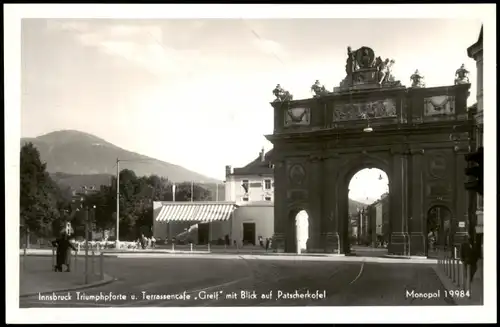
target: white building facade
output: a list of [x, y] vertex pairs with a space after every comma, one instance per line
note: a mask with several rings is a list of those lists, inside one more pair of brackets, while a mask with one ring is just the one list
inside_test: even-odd
[[244, 244], [258, 244], [259, 238], [266, 239], [272, 237], [274, 230], [274, 171], [271, 162], [272, 150], [266, 153], [263, 148], [255, 160], [243, 167], [234, 169], [230, 166], [226, 166], [225, 193], [225, 197], [226, 201], [234, 201], [238, 206], [233, 215], [233, 225], [232, 230], [235, 240]]
[[226, 166], [225, 195], [226, 201], [245, 202], [265, 202], [274, 203], [274, 175], [272, 165], [270, 161], [270, 157], [272, 150], [267, 153], [262, 150], [259, 154], [258, 158], [241, 168], [233, 168], [230, 166]]

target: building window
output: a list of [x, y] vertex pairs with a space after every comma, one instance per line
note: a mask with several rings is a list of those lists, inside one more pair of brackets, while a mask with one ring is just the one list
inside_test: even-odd
[[271, 189], [271, 187], [272, 183], [270, 179], [266, 179], [264, 182], [265, 188], [267, 190]]
[[266, 196], [265, 199], [265, 201], [271, 201], [271, 197], [270, 196]]

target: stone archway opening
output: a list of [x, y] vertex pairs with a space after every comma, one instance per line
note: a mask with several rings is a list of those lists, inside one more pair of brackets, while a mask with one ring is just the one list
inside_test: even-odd
[[450, 209], [442, 205], [435, 205], [430, 208], [427, 213], [426, 244], [426, 255], [431, 257], [436, 255], [439, 249], [445, 250], [451, 246], [452, 246], [451, 237], [451, 217], [452, 215]]
[[348, 185], [348, 219], [347, 228], [349, 245], [346, 245], [350, 253], [363, 256], [368, 256], [380, 254], [386, 254], [391, 235], [390, 220], [390, 213], [389, 180], [386, 172], [377, 168], [364, 168], [357, 171], [351, 178]]
[[308, 214], [306, 210], [301, 210], [295, 215], [296, 235], [297, 253], [299, 254], [307, 251], [307, 242], [309, 238], [309, 218]]
[[289, 212], [288, 226], [288, 230], [285, 242], [285, 251], [288, 253], [301, 253], [307, 251], [307, 243], [309, 236], [309, 215], [306, 210], [301, 208], [293, 209]]

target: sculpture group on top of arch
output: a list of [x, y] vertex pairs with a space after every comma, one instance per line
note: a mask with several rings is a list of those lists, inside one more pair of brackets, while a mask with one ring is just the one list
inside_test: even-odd
[[[334, 88], [333, 92], [329, 91], [317, 79], [311, 87], [311, 91], [314, 92], [314, 97], [320, 97], [334, 93], [355, 89], [386, 88], [404, 87], [399, 80], [398, 82], [392, 73], [392, 68], [395, 63], [395, 59], [383, 59], [379, 56], [376, 57], [374, 51], [370, 48], [365, 46], [353, 51], [350, 45], [347, 49], [346, 72], [346, 76], [340, 83], [339, 87]], [[275, 102], [293, 101], [293, 95], [288, 91], [282, 88], [278, 83], [276, 87], [273, 91], [275, 98]], [[468, 84], [469, 80], [468, 76], [469, 72], [462, 63], [460, 68], [455, 72], [455, 77], [454, 84]], [[425, 88], [424, 76], [417, 70], [410, 76], [411, 88]]]

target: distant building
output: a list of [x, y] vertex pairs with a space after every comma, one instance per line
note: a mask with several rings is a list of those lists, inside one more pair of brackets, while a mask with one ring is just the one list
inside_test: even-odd
[[72, 191], [72, 195], [75, 197], [92, 194], [95, 193], [99, 192], [100, 188], [95, 186], [88, 186], [84, 185], [77, 189], [73, 190]]
[[245, 202], [274, 202], [274, 170], [271, 161], [272, 150], [266, 153], [263, 148], [257, 158], [245, 166], [240, 168], [233, 168], [230, 166], [226, 166], [225, 195], [226, 201]]
[[384, 242], [388, 242], [390, 233], [389, 216], [389, 198], [388, 193], [384, 193], [380, 199], [369, 205], [366, 209], [368, 220], [366, 224], [370, 226], [370, 231], [369, 236], [372, 244], [374, 244], [379, 240], [384, 240]]
[[254, 160], [243, 167], [234, 169], [230, 166], [226, 166], [225, 197], [227, 200], [236, 202], [239, 206], [235, 213], [235, 218], [237, 227], [234, 231], [243, 243], [252, 243], [253, 238], [257, 244], [259, 236], [264, 239], [272, 237], [274, 230], [274, 169], [271, 159], [273, 149], [266, 153], [263, 148]]

